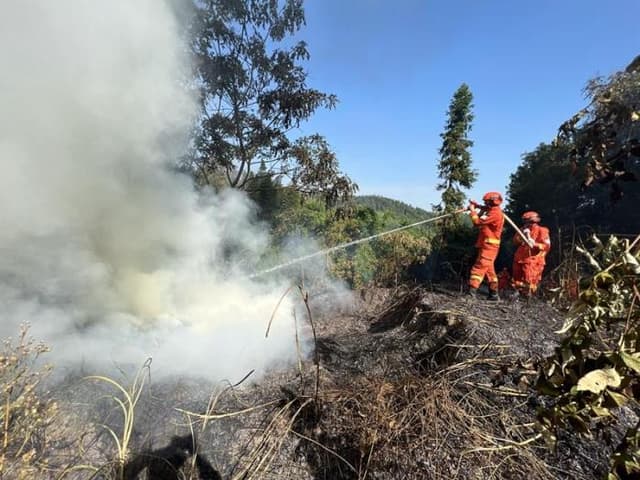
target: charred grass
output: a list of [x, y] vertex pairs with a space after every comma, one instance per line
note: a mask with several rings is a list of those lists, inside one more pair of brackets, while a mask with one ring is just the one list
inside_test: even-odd
[[[393, 292], [386, 290], [364, 292], [357, 301], [304, 297], [309, 328], [313, 327], [315, 353], [289, 370], [274, 372], [258, 382], [219, 386], [194, 378], [147, 384], [145, 375], [136, 375], [128, 385], [101, 378], [71, 380], [73, 397], [52, 394], [39, 404], [32, 396], [34, 375], [26, 385], [27, 403], [20, 404], [16, 395], [3, 397], [17, 413], [25, 416], [34, 404], [42, 421], [36, 430], [25, 429], [25, 423], [15, 423], [15, 431], [4, 425], [3, 478], [188, 479], [307, 479], [311, 480], [420, 479], [548, 479], [552, 478], [593, 479], [605, 473], [607, 453], [594, 438], [590, 443], [563, 443], [554, 453], [543, 444], [534, 421], [539, 399], [531, 387], [536, 375], [535, 360], [549, 353], [557, 340], [552, 332], [562, 323], [562, 314], [542, 302], [526, 303], [469, 301], [452, 292], [414, 289]], [[26, 359], [34, 348], [23, 337], [18, 348]]]

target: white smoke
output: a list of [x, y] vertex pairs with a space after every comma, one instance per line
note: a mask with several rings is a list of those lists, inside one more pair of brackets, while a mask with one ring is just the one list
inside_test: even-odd
[[252, 207], [245, 197], [233, 191], [207, 199], [195, 193], [189, 181], [168, 168], [183, 151], [196, 104], [179, 84], [186, 67], [177, 22], [165, 0], [129, 0], [87, 1], [12, 0], [3, 3], [0, 26], [0, 293], [2, 338], [17, 333], [19, 323], [30, 322], [33, 335], [51, 343], [56, 360], [103, 364], [113, 362], [140, 364], [151, 354], [155, 371], [190, 371], [213, 378], [242, 376], [250, 369], [262, 369], [277, 359], [289, 359], [295, 351], [290, 302], [280, 306], [269, 339], [263, 338], [267, 323], [285, 287], [254, 284], [239, 275], [221, 274], [229, 244], [245, 259], [258, 256], [269, 239], [249, 221]]

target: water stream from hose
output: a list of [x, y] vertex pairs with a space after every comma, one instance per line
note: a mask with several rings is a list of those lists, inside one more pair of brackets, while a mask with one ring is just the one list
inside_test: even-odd
[[255, 278], [279, 270], [315, 257], [325, 255], [351, 246], [370, 241], [374, 239], [414, 227], [433, 222], [452, 216], [465, 211], [465, 209], [461, 209], [454, 212], [434, 217], [390, 230], [366, 237], [335, 246], [310, 254], [299, 257], [286, 262], [252, 274], [249, 278]]

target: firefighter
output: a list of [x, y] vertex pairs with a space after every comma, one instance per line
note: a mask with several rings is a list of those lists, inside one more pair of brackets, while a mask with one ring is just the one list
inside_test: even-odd
[[497, 192], [488, 192], [483, 197], [484, 205], [480, 206], [479, 211], [475, 210], [479, 205], [472, 200], [469, 206], [470, 216], [473, 223], [479, 230], [477, 240], [475, 245], [478, 250], [477, 258], [471, 270], [469, 281], [469, 295], [477, 298], [477, 290], [486, 276], [489, 287], [489, 300], [498, 301], [498, 278], [495, 271], [494, 262], [499, 252], [500, 242], [504, 221], [504, 217], [500, 205], [503, 200], [501, 194]]
[[522, 214], [523, 226], [522, 231], [527, 239], [527, 242], [518, 234], [515, 235], [513, 240], [517, 248], [515, 253], [512, 271], [513, 273], [512, 285], [523, 297], [529, 297], [535, 293], [541, 280], [543, 271], [545, 266], [545, 257], [551, 247], [549, 232], [548, 228], [540, 225], [540, 217], [538, 213], [534, 211], [529, 211]]

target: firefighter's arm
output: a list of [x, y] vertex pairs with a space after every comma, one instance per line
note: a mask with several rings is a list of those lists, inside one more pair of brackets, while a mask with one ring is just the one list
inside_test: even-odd
[[475, 225], [479, 225], [480, 217], [479, 219], [479, 214], [476, 208], [478, 205], [475, 201], [471, 200], [470, 201], [468, 207], [470, 218], [473, 224]]
[[548, 252], [551, 247], [549, 232], [547, 228], [541, 227], [539, 230], [538, 234], [535, 239], [534, 249], [538, 252]]
[[487, 210], [486, 217], [482, 218], [476, 214], [477, 222], [472, 215], [472, 220], [475, 225], [491, 225], [498, 224], [502, 217], [502, 212], [497, 208], [492, 208]]
[[516, 233], [513, 238], [513, 244], [516, 246], [520, 246], [522, 243], [523, 245], [523, 240], [521, 236], [517, 233]]

